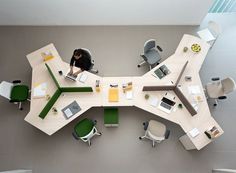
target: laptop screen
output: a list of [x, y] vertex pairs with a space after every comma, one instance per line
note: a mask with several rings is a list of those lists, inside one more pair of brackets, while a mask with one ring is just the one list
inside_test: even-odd
[[165, 97], [163, 97], [162, 100], [163, 102], [171, 106], [174, 106], [175, 104], [175, 102]]

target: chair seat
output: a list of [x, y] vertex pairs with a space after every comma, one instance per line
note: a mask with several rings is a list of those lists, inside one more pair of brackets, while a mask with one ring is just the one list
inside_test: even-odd
[[164, 124], [154, 120], [150, 120], [149, 123], [148, 128], [147, 130], [154, 136], [150, 136], [155, 139], [155, 137], [158, 138], [162, 137], [161, 138], [165, 136], [166, 128], [166, 126]]
[[92, 120], [86, 119], [81, 120], [78, 124], [77, 123], [74, 129], [78, 137], [83, 137], [89, 134], [92, 130], [94, 126], [94, 122]]
[[150, 49], [152, 50], [148, 50], [148, 51], [144, 53], [144, 55], [147, 59], [148, 64], [153, 65], [160, 61], [161, 59], [160, 54], [154, 49]]
[[206, 85], [206, 90], [207, 94], [210, 98], [214, 98], [215, 99], [219, 97], [219, 96], [223, 96], [225, 95], [224, 92], [222, 85], [219, 83], [214, 84], [210, 83]]
[[117, 126], [119, 122], [118, 109], [116, 108], [105, 108], [104, 111], [104, 122], [105, 126], [114, 126], [112, 125], [116, 126], [115, 125]]
[[16, 85], [14, 86], [13, 87], [11, 92], [11, 96], [10, 97], [11, 101], [18, 102], [26, 101], [28, 98], [29, 93], [29, 89], [28, 86], [24, 85]]

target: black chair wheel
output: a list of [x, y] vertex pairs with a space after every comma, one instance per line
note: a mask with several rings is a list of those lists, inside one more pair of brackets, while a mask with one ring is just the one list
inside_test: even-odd
[[102, 135], [101, 131], [100, 133], [99, 131], [99, 135]]
[[212, 105], [215, 107], [218, 105], [216, 104]]
[[23, 108], [20, 108], [20, 110], [23, 110]]
[[139, 137], [140, 140], [142, 140], [142, 137]]
[[137, 65], [138, 68], [142, 66], [138, 65]]

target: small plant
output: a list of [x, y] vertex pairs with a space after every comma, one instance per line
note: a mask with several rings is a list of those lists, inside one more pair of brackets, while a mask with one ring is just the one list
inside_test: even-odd
[[150, 96], [148, 95], [150, 94], [145, 94], [145, 99], [148, 100]]

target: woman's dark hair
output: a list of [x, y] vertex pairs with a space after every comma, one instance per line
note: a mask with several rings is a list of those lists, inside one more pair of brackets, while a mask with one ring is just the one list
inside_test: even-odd
[[82, 49], [78, 49], [74, 50], [73, 56], [80, 56], [82, 53]]

